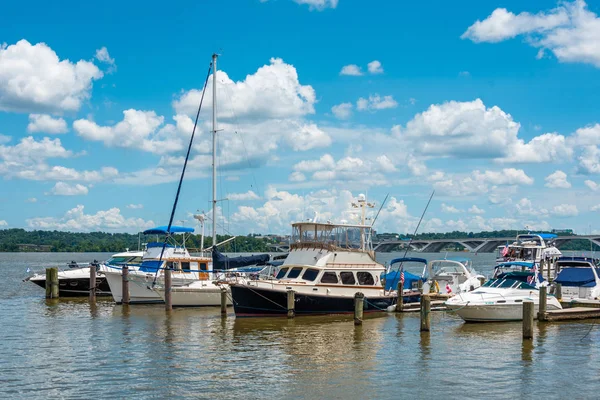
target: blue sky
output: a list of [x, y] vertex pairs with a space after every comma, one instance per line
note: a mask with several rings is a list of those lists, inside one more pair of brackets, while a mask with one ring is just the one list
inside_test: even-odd
[[[137, 231], [168, 220], [200, 90], [213, 52], [218, 52], [219, 176], [219, 205], [219, 233], [288, 233], [290, 221], [307, 218], [354, 220], [347, 206], [361, 192], [379, 205], [388, 192], [390, 196], [375, 226], [379, 231], [412, 232], [432, 190], [437, 190], [422, 231], [573, 228], [580, 233], [598, 230], [600, 206], [600, 114], [600, 5], [581, 1], [462, 1], [460, 7], [445, 1], [422, 2], [330, 0], [228, 0], [217, 2], [102, 2], [102, 6], [65, 1], [60, 8], [44, 3], [4, 5], [0, 38], [0, 228], [53, 229], [79, 231]], [[205, 102], [176, 218], [193, 225], [192, 213], [210, 210], [210, 101]]]

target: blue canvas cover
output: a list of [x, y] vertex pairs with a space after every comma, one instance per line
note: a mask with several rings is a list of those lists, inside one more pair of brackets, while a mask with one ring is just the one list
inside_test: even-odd
[[141, 266], [139, 267], [140, 271], [149, 272], [156, 272], [164, 261], [152, 260], [145, 260], [147, 261], [143, 261]]
[[[592, 268], [563, 268], [558, 275], [554, 281], [564, 286], [579, 287], [591, 287], [595, 286], [595, 277]], [[600, 269], [596, 268], [596, 273], [600, 273]]]
[[222, 270], [238, 268], [251, 265], [264, 265], [270, 260], [270, 256], [267, 254], [263, 254], [252, 256], [229, 257], [219, 252], [216, 247], [213, 247], [212, 255], [213, 261], [213, 269], [218, 270]]
[[[399, 269], [394, 271], [391, 271], [386, 274], [382, 272], [381, 279], [385, 278], [385, 290], [396, 290], [400, 279], [400, 273]], [[420, 276], [404, 271], [405, 280], [403, 285], [403, 289], [410, 289], [413, 287], [413, 283], [415, 283], [422, 279]]]
[[[194, 232], [194, 228], [190, 227], [176, 226], [172, 225], [169, 231], [169, 233], [190, 233]], [[142, 233], [144, 234], [166, 234], [167, 232], [168, 226], [161, 226], [153, 228], [147, 230]]]

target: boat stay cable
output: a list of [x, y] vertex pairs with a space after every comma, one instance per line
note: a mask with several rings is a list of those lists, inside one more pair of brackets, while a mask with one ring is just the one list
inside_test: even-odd
[[158, 266], [152, 283], [152, 287], [155, 286], [162, 261], [167, 242], [171, 235], [171, 229], [182, 185], [194, 138], [205, 94], [207, 86], [213, 66], [212, 60], [209, 65], [198, 109], [188, 147], [178, 186], [169, 221], [159, 260]]

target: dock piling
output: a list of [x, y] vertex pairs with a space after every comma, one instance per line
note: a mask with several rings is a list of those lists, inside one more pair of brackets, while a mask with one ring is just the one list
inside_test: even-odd
[[429, 295], [423, 294], [420, 301], [420, 332], [430, 332], [430, 325], [431, 303], [431, 299]]
[[559, 283], [555, 283], [555, 296], [557, 300], [561, 301], [562, 299], [562, 285]]
[[400, 280], [397, 287], [398, 297], [398, 298], [396, 306], [396, 312], [402, 312], [404, 308], [403, 293], [403, 284]]
[[421, 279], [420, 278], [417, 282], [418, 287], [418, 291], [422, 294], [423, 294], [423, 280]]
[[221, 298], [220, 296], [221, 304], [220, 302], [221, 308], [221, 315], [222, 317], [226, 317], [227, 315], [227, 291], [226, 287], [221, 287], [221, 294], [220, 292]]
[[363, 320], [364, 304], [364, 294], [360, 292], [357, 292], [354, 297], [354, 324], [355, 326], [362, 325]]
[[130, 301], [128, 278], [128, 267], [129, 266], [125, 265], [122, 268], [122, 304], [125, 305], [129, 305]]
[[55, 266], [51, 268], [46, 268], [46, 282], [45, 286], [46, 292], [46, 298], [59, 298], [58, 270]]
[[290, 289], [287, 292], [287, 317], [291, 319], [295, 317], [295, 294], [294, 290]]
[[171, 295], [172, 283], [172, 271], [171, 269], [167, 267], [164, 271], [164, 280], [165, 302], [165, 310], [167, 311], [171, 311], [172, 309], [172, 299]]
[[547, 286], [542, 286], [539, 290], [539, 301], [538, 320], [541, 321], [546, 321], [547, 299]]
[[534, 311], [534, 303], [530, 301], [525, 301], [527, 302], [523, 302], [523, 339], [533, 339], [533, 333]]
[[89, 301], [92, 302], [96, 301], [96, 264], [94, 263], [90, 263], [89, 268], [90, 272], [89, 291]]

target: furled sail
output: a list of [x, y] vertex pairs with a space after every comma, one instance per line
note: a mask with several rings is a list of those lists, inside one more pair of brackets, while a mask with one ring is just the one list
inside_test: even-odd
[[270, 256], [266, 254], [255, 255], [249, 256], [229, 257], [225, 255], [218, 251], [216, 247], [213, 247], [212, 253], [213, 263], [213, 269], [218, 270], [223, 270], [237, 268], [252, 265], [263, 265], [270, 260]]

